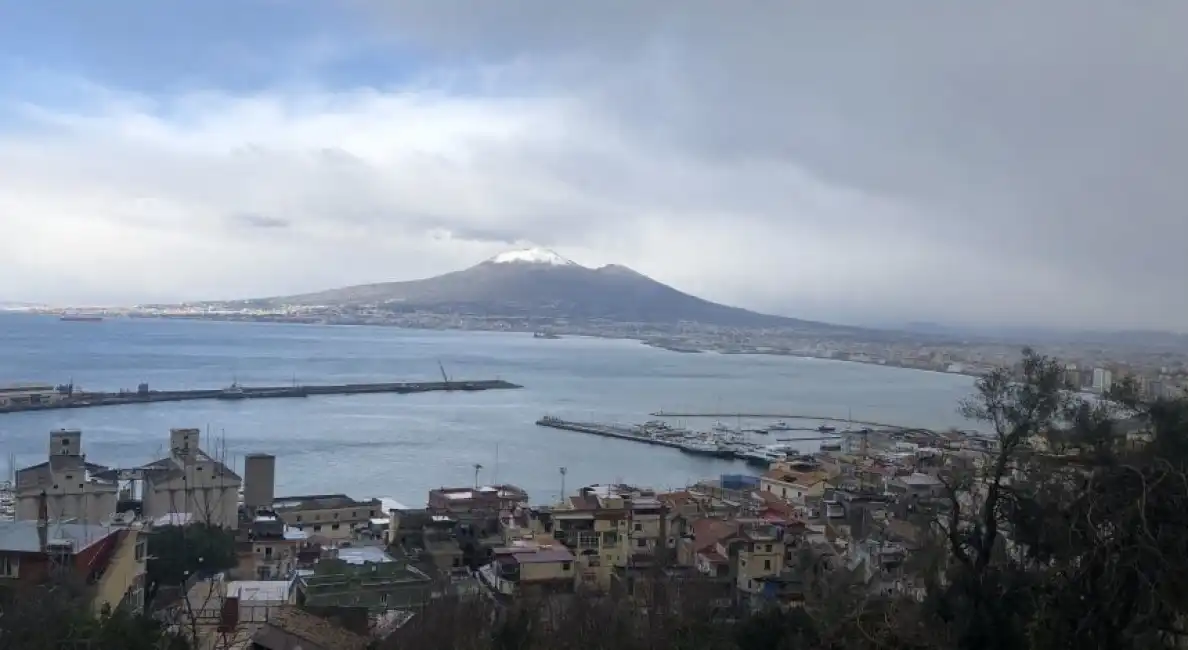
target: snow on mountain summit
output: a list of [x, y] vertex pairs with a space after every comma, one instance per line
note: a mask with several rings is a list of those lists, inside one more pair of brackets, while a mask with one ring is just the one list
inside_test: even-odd
[[578, 266], [575, 262], [571, 261], [548, 249], [535, 247], [501, 253], [488, 261], [497, 264], [516, 263], [543, 264], [557, 266]]

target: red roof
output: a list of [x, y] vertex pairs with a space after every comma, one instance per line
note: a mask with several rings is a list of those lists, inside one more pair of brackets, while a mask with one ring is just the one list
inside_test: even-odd
[[737, 523], [718, 519], [698, 519], [693, 522], [694, 547], [698, 552], [714, 546], [719, 542], [736, 533], [738, 529]]

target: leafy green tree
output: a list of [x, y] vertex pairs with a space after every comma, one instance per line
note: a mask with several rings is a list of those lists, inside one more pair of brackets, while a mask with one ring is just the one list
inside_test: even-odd
[[168, 526], [154, 529], [148, 536], [147, 549], [149, 556], [147, 564], [148, 595], [151, 600], [159, 587], [165, 585], [172, 586], [181, 585], [192, 575], [211, 575], [237, 566], [234, 532], [222, 528], [201, 523], [184, 526]]

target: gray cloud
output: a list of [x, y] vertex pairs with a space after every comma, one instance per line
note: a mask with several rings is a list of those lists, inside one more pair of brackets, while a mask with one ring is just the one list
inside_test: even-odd
[[229, 219], [233, 224], [252, 228], [273, 230], [271, 229], [284, 229], [292, 226], [292, 221], [283, 218], [253, 213], [241, 213], [230, 216]]
[[[730, 303], [811, 318], [878, 322], [920, 320], [1188, 329], [1188, 304], [1178, 284], [1188, 273], [1188, 186], [1177, 177], [1188, 164], [1188, 44], [1178, 34], [1188, 15], [1183, 2], [1120, 3], [1103, 0], [922, 4], [878, 1], [724, 3], [712, 0], [566, 2], [526, 0], [458, 4], [429, 0], [353, 0], [405, 55], [440, 66], [395, 87], [379, 78], [357, 91], [282, 87], [249, 94], [210, 92], [143, 98], [104, 89], [94, 114], [75, 115], [36, 106], [29, 119], [44, 130], [0, 132], [0, 212], [21, 218], [22, 243], [0, 241], [0, 290], [33, 294], [35, 286], [2, 278], [74, 276], [45, 286], [80, 291], [114, 284], [92, 270], [145, 279], [137, 290], [164, 297], [182, 286], [208, 297], [283, 294], [356, 282], [422, 277], [470, 265], [512, 244], [543, 243], [584, 264], [620, 262], [687, 290]], [[236, 237], [232, 226], [258, 228], [255, 218], [283, 219], [289, 227], [261, 250], [259, 237]], [[79, 271], [46, 267], [66, 245]], [[175, 262], [218, 255], [219, 269]]]
[[[576, 91], [600, 121], [654, 150], [740, 168], [791, 165], [830, 183], [908, 206], [892, 215], [880, 210], [839, 219], [836, 228], [886, 227], [919, 235], [922, 257], [938, 246], [1039, 275], [1048, 285], [1049, 301], [1093, 318], [1109, 312], [1099, 303], [1114, 303], [1119, 310], [1147, 310], [1150, 320], [1168, 326], [1188, 322], [1188, 305], [1177, 286], [1188, 270], [1182, 247], [1188, 236], [1188, 186], [1179, 177], [1188, 165], [1188, 44], [1178, 32], [1188, 21], [1188, 4], [1174, 2], [1128, 3], [1065, 0], [934, 5], [877, 2], [729, 4], [708, 0], [578, 3], [532, 0], [459, 6], [429, 1], [408, 0], [374, 10], [399, 16], [391, 25], [401, 38], [444, 54], [534, 62], [534, 81], [551, 66], [553, 84]], [[772, 201], [768, 189], [766, 219], [789, 222], [795, 200]], [[1000, 295], [1002, 283], [986, 277], [984, 300], [1000, 300], [1007, 309], [1028, 308]], [[561, 174], [592, 170], [562, 153]], [[636, 191], [629, 178], [603, 177], [622, 193]], [[1013, 313], [1018, 320], [1061, 318], [1052, 314]], [[956, 292], [924, 285], [919, 294]], [[976, 317], [995, 310], [966, 310]]]

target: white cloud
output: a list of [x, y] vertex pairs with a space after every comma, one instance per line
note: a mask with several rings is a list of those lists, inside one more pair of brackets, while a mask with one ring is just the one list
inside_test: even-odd
[[[439, 55], [453, 65], [416, 75], [408, 83], [343, 90], [317, 81], [239, 94], [211, 90], [139, 95], [89, 82], [78, 85], [70, 108], [14, 97], [22, 126], [0, 130], [0, 299], [123, 302], [257, 296], [432, 275], [475, 263], [521, 241], [550, 246], [583, 264], [620, 263], [711, 299], [797, 316], [848, 321], [919, 319], [1183, 328], [1188, 304], [1167, 298], [1186, 268], [1178, 251], [1184, 194], [1166, 170], [1182, 168], [1184, 130], [1168, 130], [1188, 104], [1167, 63], [1181, 53], [1135, 37], [1151, 19], [1124, 10], [1084, 9], [1074, 31], [1061, 11], [1036, 9], [1024, 16], [992, 8], [911, 17], [880, 4], [842, 13], [812, 2], [752, 15], [715, 3], [598, 3], [598, 8], [515, 0], [462, 20], [441, 2], [402, 0], [391, 38]], [[319, 36], [316, 52], [343, 49]]]

